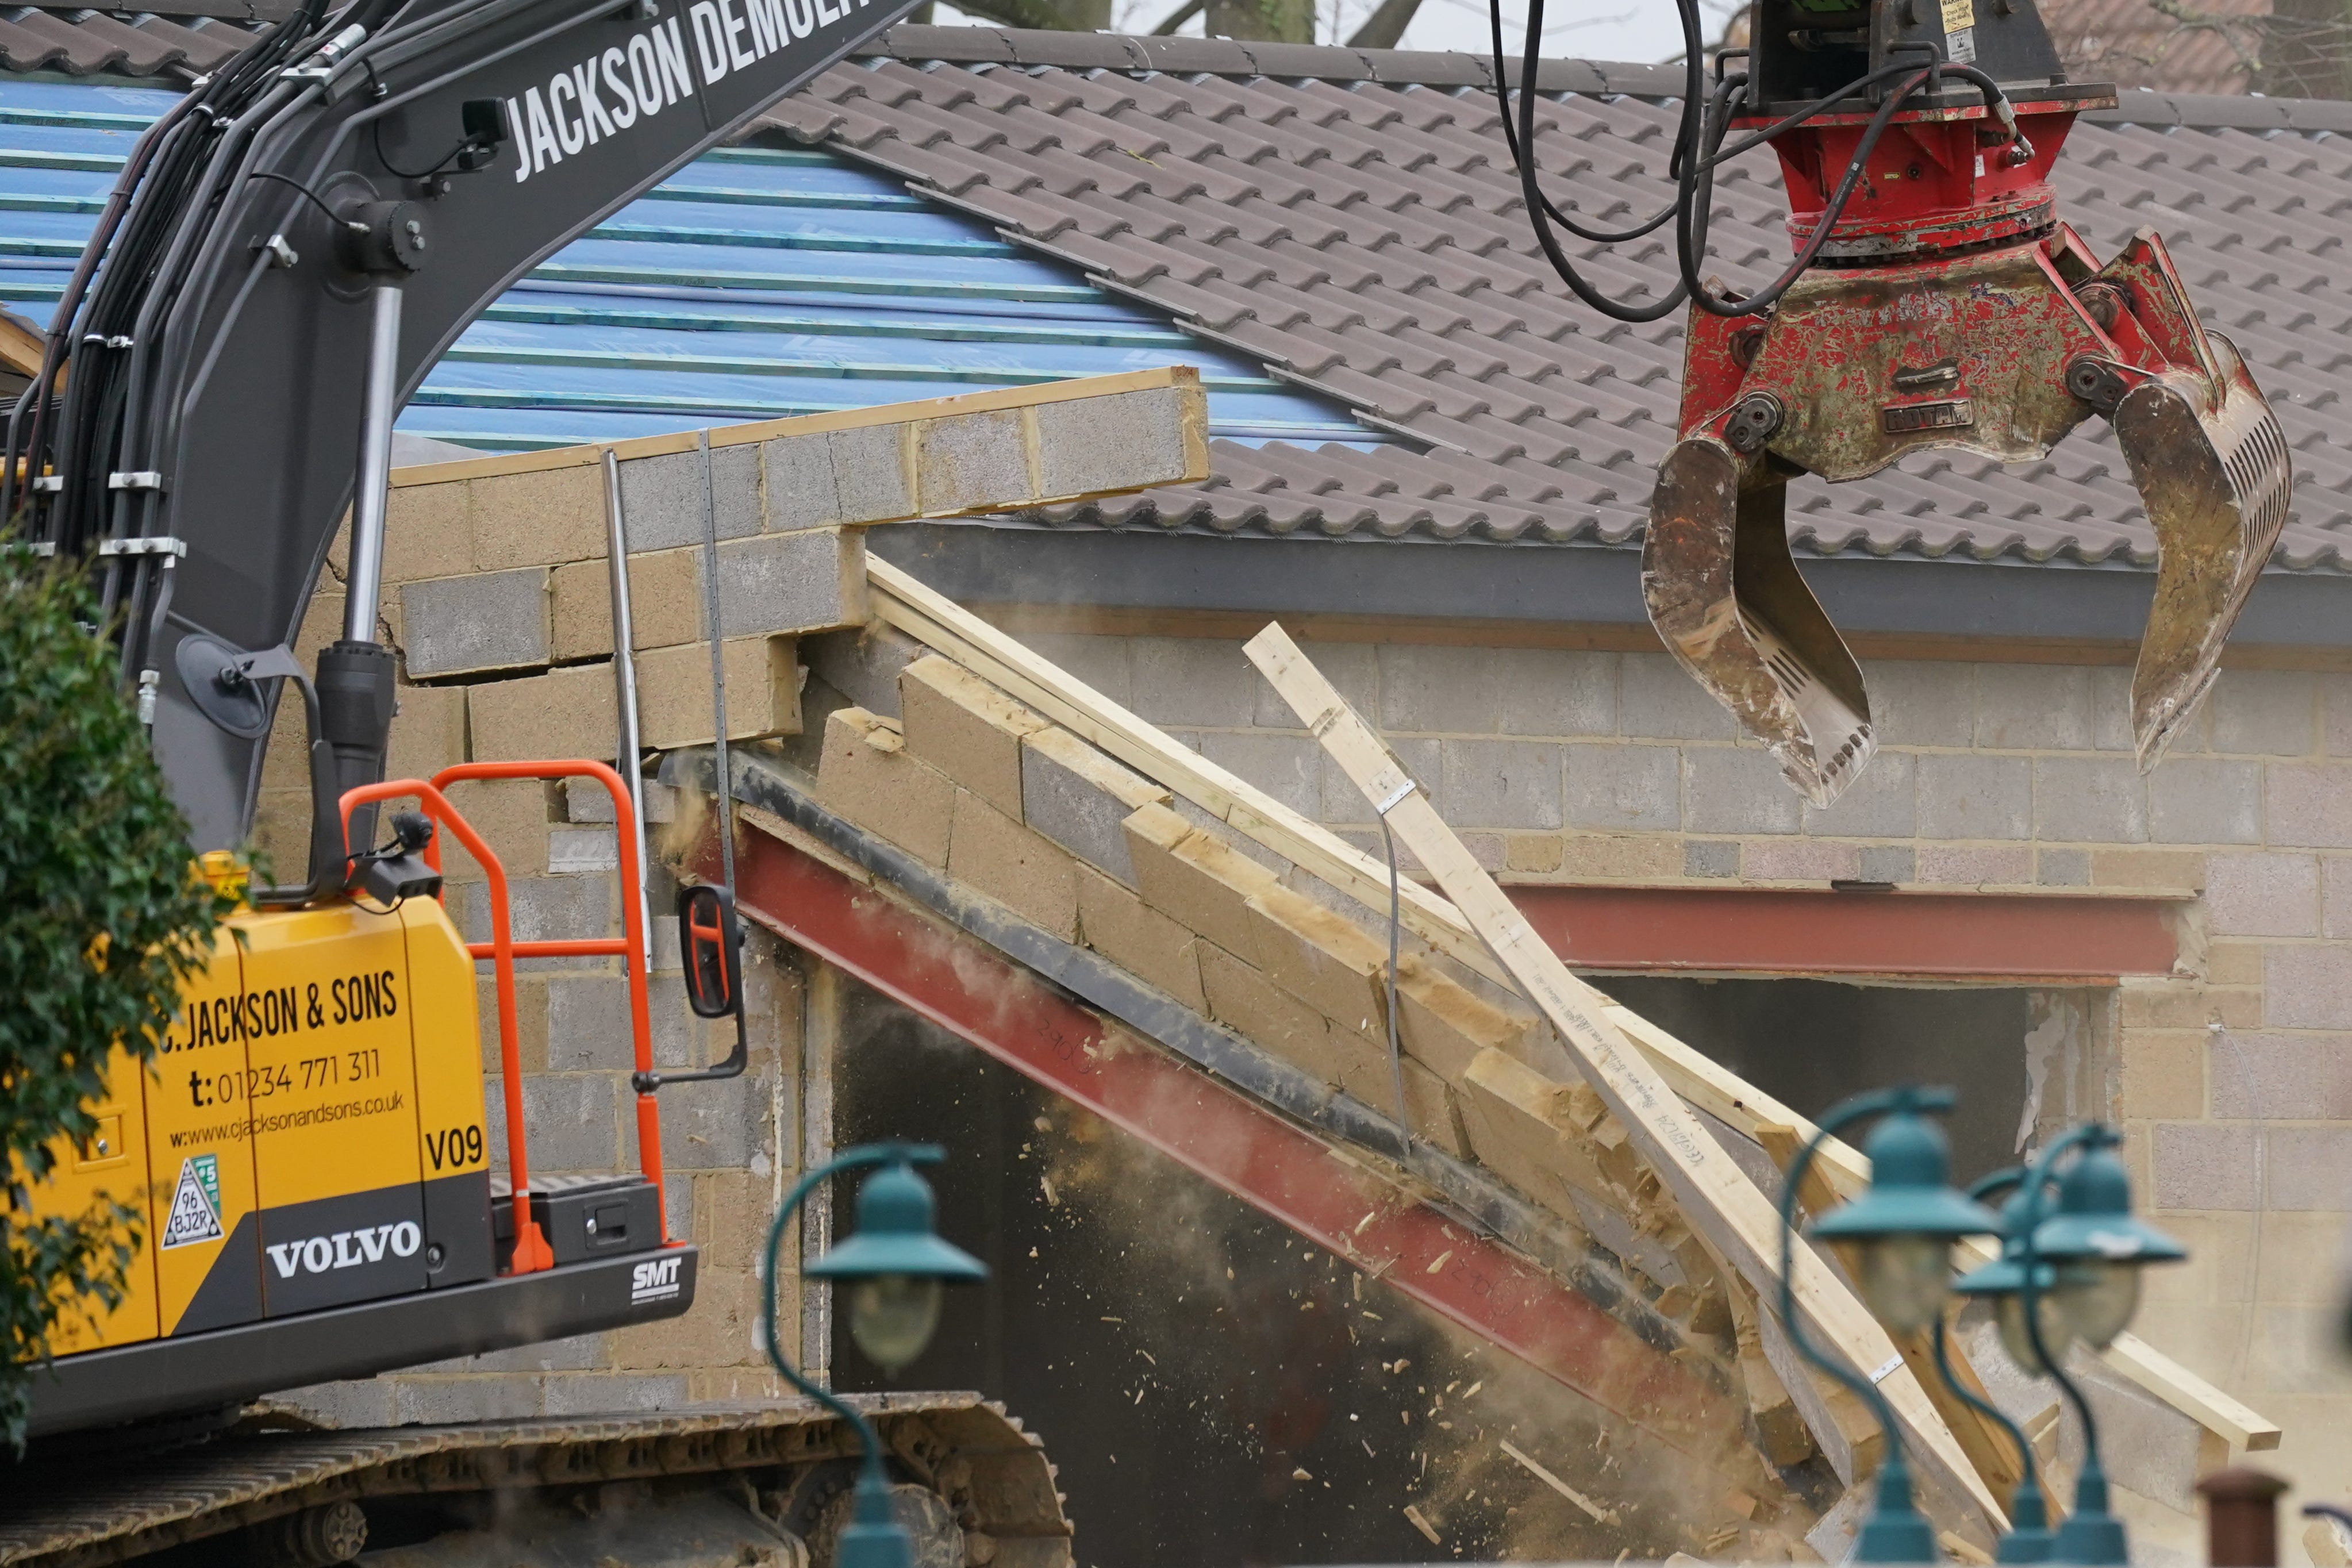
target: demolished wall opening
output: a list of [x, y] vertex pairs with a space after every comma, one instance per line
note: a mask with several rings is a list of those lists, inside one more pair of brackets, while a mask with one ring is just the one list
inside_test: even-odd
[[2084, 1045], [2097, 1000], [2091, 992], [2017, 987], [1868, 984], [1791, 977], [1713, 979], [1685, 976], [1595, 975], [1594, 984], [1809, 1119], [1857, 1091], [1907, 1082], [1951, 1085], [1959, 1090], [1958, 1105], [1945, 1121], [1952, 1150], [1954, 1177], [1961, 1183], [2014, 1163], [2043, 1121], [2098, 1113], [2076, 1104]]
[[[1241, 1564], [1420, 1561], [1455, 1555], [1594, 1562], [1719, 1549], [1719, 1479], [1701, 1489], [1686, 1460], [1560, 1384], [1465, 1334], [1152, 1150], [888, 1000], [851, 983], [846, 989], [834, 1069], [835, 1146], [887, 1136], [937, 1141], [950, 1152], [935, 1176], [940, 1232], [989, 1264], [991, 1284], [950, 1300], [936, 1342], [893, 1384], [859, 1353], [836, 1312], [831, 1350], [837, 1387], [972, 1387], [1006, 1404], [1045, 1439], [1077, 1531], [1076, 1562]], [[1506, 1439], [1579, 1491], [1606, 1517], [1597, 1520], [1510, 1458]]]

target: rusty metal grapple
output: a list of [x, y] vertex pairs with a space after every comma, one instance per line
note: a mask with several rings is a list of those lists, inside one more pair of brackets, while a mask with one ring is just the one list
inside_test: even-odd
[[[1869, 142], [1870, 103], [1809, 120], [1774, 141], [1792, 208], [1788, 227], [1801, 252], [1826, 212], [1832, 224], [1813, 260], [1766, 313], [1742, 317], [1695, 307], [1690, 314], [1678, 440], [1662, 465], [1645, 544], [1643, 584], [1652, 622], [1682, 664], [1775, 753], [1791, 784], [1818, 805], [1832, 802], [1867, 763], [1875, 744], [1863, 672], [1796, 568], [1786, 535], [1784, 499], [1789, 480], [1808, 474], [1833, 483], [1874, 474], [1920, 447], [1958, 447], [2011, 462], [2036, 459], [2093, 414], [2110, 419], [2158, 541], [2160, 568], [2131, 691], [2134, 731], [2142, 770], [2151, 767], [2214, 678], [2220, 649], [2285, 522], [2292, 484], [2286, 440], [2232, 343], [2201, 325], [2158, 236], [2144, 230], [2104, 266], [2056, 214], [2047, 176], [2076, 114], [2115, 103], [2112, 88], [2065, 83], [2030, 6], [1978, 21], [1967, 0], [1944, 0], [1941, 58], [1968, 59], [1990, 42], [2008, 58], [1977, 60], [2000, 85], [2015, 124], [1974, 89], [1924, 90], [1906, 100]], [[1844, 39], [1853, 67], [1900, 57], [1892, 4], [1854, 5], [1843, 33], [1837, 9], [1759, 0], [1751, 85], [1732, 111], [1732, 132], [1768, 124], [1826, 69], [1813, 56]], [[1858, 149], [1864, 176], [1840, 211], [1830, 198]]]

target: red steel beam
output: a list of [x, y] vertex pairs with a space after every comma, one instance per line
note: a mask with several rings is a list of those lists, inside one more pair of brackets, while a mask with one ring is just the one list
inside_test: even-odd
[[1772, 889], [1574, 887], [1519, 885], [1506, 891], [1562, 961], [1592, 970], [1732, 972], [2103, 984], [2123, 975], [2169, 973], [2178, 954], [2171, 917], [2178, 901], [2160, 898]]
[[855, 881], [792, 845], [756, 830], [745, 834], [737, 867], [740, 904], [751, 918], [1039, 1083], [1076, 1102], [1223, 1189], [1432, 1310], [1728, 1478], [1746, 1445], [1741, 1406], [1549, 1274], [1500, 1246], [1467, 1232], [1258, 1103], [1110, 1025], [982, 942]]

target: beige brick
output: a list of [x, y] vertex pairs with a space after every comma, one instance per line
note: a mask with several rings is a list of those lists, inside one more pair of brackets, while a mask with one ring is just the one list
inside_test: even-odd
[[612, 670], [607, 663], [567, 667], [526, 679], [482, 683], [467, 688], [471, 756], [478, 762], [583, 757], [606, 760], [616, 754], [617, 734]]
[[610, 575], [605, 561], [601, 559], [563, 563], [553, 569], [550, 578], [551, 655], [558, 663], [612, 656], [614, 651]]
[[838, 710], [827, 719], [818, 775], [818, 799], [836, 814], [871, 831], [936, 868], [947, 866], [956, 788], [953, 782], [908, 753], [896, 723], [854, 707]]
[[650, 648], [706, 640], [709, 622], [702, 588], [701, 552], [694, 548], [632, 553], [629, 567], [633, 641], [637, 649]]
[[1526, 1195], [1568, 1218], [1578, 1215], [1565, 1171], [1564, 1147], [1559, 1129], [1566, 1087], [1549, 1081], [1500, 1051], [1483, 1052], [1464, 1077], [1460, 1104], [1465, 1131], [1475, 1157]]
[[441, 769], [467, 759], [467, 693], [465, 688], [402, 686], [396, 690], [397, 711], [391, 729], [386, 757], [386, 777], [428, 779]]
[[388, 493], [382, 568], [384, 583], [392, 584], [469, 572], [476, 568], [466, 482], [394, 487]]
[[1384, 1037], [1375, 1037], [1327, 1018], [1327, 1042], [1338, 1086], [1360, 1102], [1390, 1118], [1397, 1115], [1395, 1081]]
[[1471, 1151], [1456, 1096], [1445, 1081], [1409, 1056], [1401, 1062], [1411, 1132], [1416, 1139], [1436, 1145], [1456, 1158], [1471, 1158]]
[[2021, 885], [2032, 882], [2033, 871], [2032, 849], [2024, 846], [2009, 847], [1921, 845], [1916, 858], [1916, 872], [1920, 883], [1952, 886]]
[[1505, 836], [1505, 865], [1507, 870], [1518, 873], [1544, 874], [1560, 870], [1564, 850], [1563, 840], [1559, 835], [1546, 833], [1522, 833]]
[[1328, 1083], [1337, 1083], [1340, 1076], [1324, 1016], [1275, 984], [1244, 962], [1210, 942], [1197, 943], [1202, 981], [1211, 1016], [1264, 1048]]
[[1682, 876], [1685, 852], [1681, 839], [1661, 836], [1571, 835], [1565, 842], [1559, 871], [1563, 878], [1643, 879]]
[[[451, 805], [486, 842], [509, 878], [541, 876], [546, 873], [550, 827], [549, 786], [538, 780], [461, 780], [453, 784], [446, 794]], [[455, 832], [446, 834], [442, 844], [445, 875], [450, 881], [478, 881], [482, 874]]]
[[[709, 744], [714, 734], [709, 645], [706, 642], [644, 650], [635, 659], [640, 724], [644, 745], [663, 749]], [[793, 638], [753, 637], [731, 640], [722, 645], [726, 688], [727, 723], [730, 741], [800, 733], [800, 683]]]
[[1354, 924], [1291, 889], [1276, 885], [1249, 898], [1244, 906], [1255, 918], [1250, 956], [1262, 973], [1343, 1026], [1369, 1035], [1385, 1030], [1385, 948]]
[[1442, 1078], [1459, 1084], [1479, 1052], [1493, 1047], [1522, 1058], [1528, 1047], [1529, 1024], [1497, 1009], [1416, 958], [1408, 955], [1401, 962], [1399, 978], [1400, 1035], [1406, 1054], [1421, 1060]]
[[1279, 885], [1273, 872], [1190, 825], [1172, 809], [1153, 805], [1139, 809], [1124, 823], [1139, 894], [1149, 903], [1189, 929], [1232, 952], [1253, 952], [1257, 919], [1245, 908], [1248, 899]]
[[[310, 777], [304, 706], [298, 692], [289, 688], [283, 694], [273, 719], [273, 727], [265, 749], [261, 784], [264, 789], [309, 790]], [[400, 690], [404, 700], [409, 689]], [[399, 731], [396, 719], [394, 734]]]
[[2095, 886], [2202, 890], [2206, 884], [2205, 855], [2191, 851], [2110, 848], [2091, 851], [2091, 879]]
[[1048, 722], [970, 672], [938, 656], [929, 656], [908, 667], [899, 677], [903, 722], [908, 744], [915, 753], [1010, 817], [1022, 819], [1022, 740], [1046, 728]]
[[1086, 865], [1076, 868], [1079, 935], [1087, 946], [1195, 1011], [1206, 1012], [1194, 933], [1150, 906], [1132, 891]]
[[256, 868], [256, 880], [279, 884], [300, 883], [307, 878], [312, 804], [309, 787], [264, 788], [259, 795], [249, 850]]
[[601, 558], [607, 548], [602, 468], [584, 465], [564, 468], [467, 480], [475, 568], [484, 571]]
[[2120, 1037], [2121, 1077], [2119, 1114], [2126, 1119], [2192, 1120], [2205, 1115], [2206, 1096], [2204, 1071], [2206, 1035], [2202, 1030], [2125, 1029]]
[[2127, 979], [2121, 988], [2120, 1022], [2125, 1028], [2201, 1029], [2216, 1020], [2230, 1027], [2255, 1027], [2262, 1023], [2262, 992], [2249, 988], [2204, 986], [2171, 982], [2136, 984]]
[[1008, 906], [1017, 914], [1068, 942], [1077, 941], [1076, 862], [1055, 845], [1000, 811], [969, 789], [956, 791], [948, 868], [951, 876]]
[[2210, 984], [2221, 985], [2250, 985], [2261, 984], [2263, 977], [2263, 949], [2259, 944], [2216, 942], [2208, 951], [2207, 978]]
[[[515, 1018], [519, 1060], [525, 1074], [545, 1072], [548, 1063], [548, 974], [521, 972], [515, 975]], [[486, 971], [477, 973], [477, 1014], [484, 1071], [494, 1074], [501, 1072], [502, 1047], [495, 974]], [[502, 1160], [506, 1151], [500, 1147], [496, 1156]], [[493, 1092], [499, 1092], [498, 1084], [487, 1086]]]

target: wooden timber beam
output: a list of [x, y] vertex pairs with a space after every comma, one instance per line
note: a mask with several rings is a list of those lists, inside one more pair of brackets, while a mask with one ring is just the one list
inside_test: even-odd
[[[941, 653], [1253, 839], [1336, 888], [1384, 920], [1389, 908], [1385, 867], [1338, 836], [1181, 743], [895, 565], [869, 555], [866, 570], [873, 610], [880, 620]], [[1752, 1140], [1764, 1124], [1786, 1125], [1806, 1139], [1815, 1131], [1810, 1121], [1645, 1018], [1596, 993], [1601, 1016], [1634, 1044], [1685, 1102]], [[2104, 1352], [2108, 1364], [2162, 1402], [2199, 1423], [2216, 1442], [2241, 1452], [2276, 1448], [2282, 1436], [2278, 1426], [2127, 1332]], [[1447, 899], [1408, 879], [1401, 887], [1400, 921], [1418, 937], [1477, 973], [1515, 992], [1518, 987]], [[1817, 1164], [1842, 1196], [1852, 1196], [1869, 1184], [1869, 1163], [1850, 1144], [1832, 1139], [1817, 1153]], [[1973, 1241], [1963, 1243], [1964, 1267], [1990, 1258], [1990, 1250]]]

